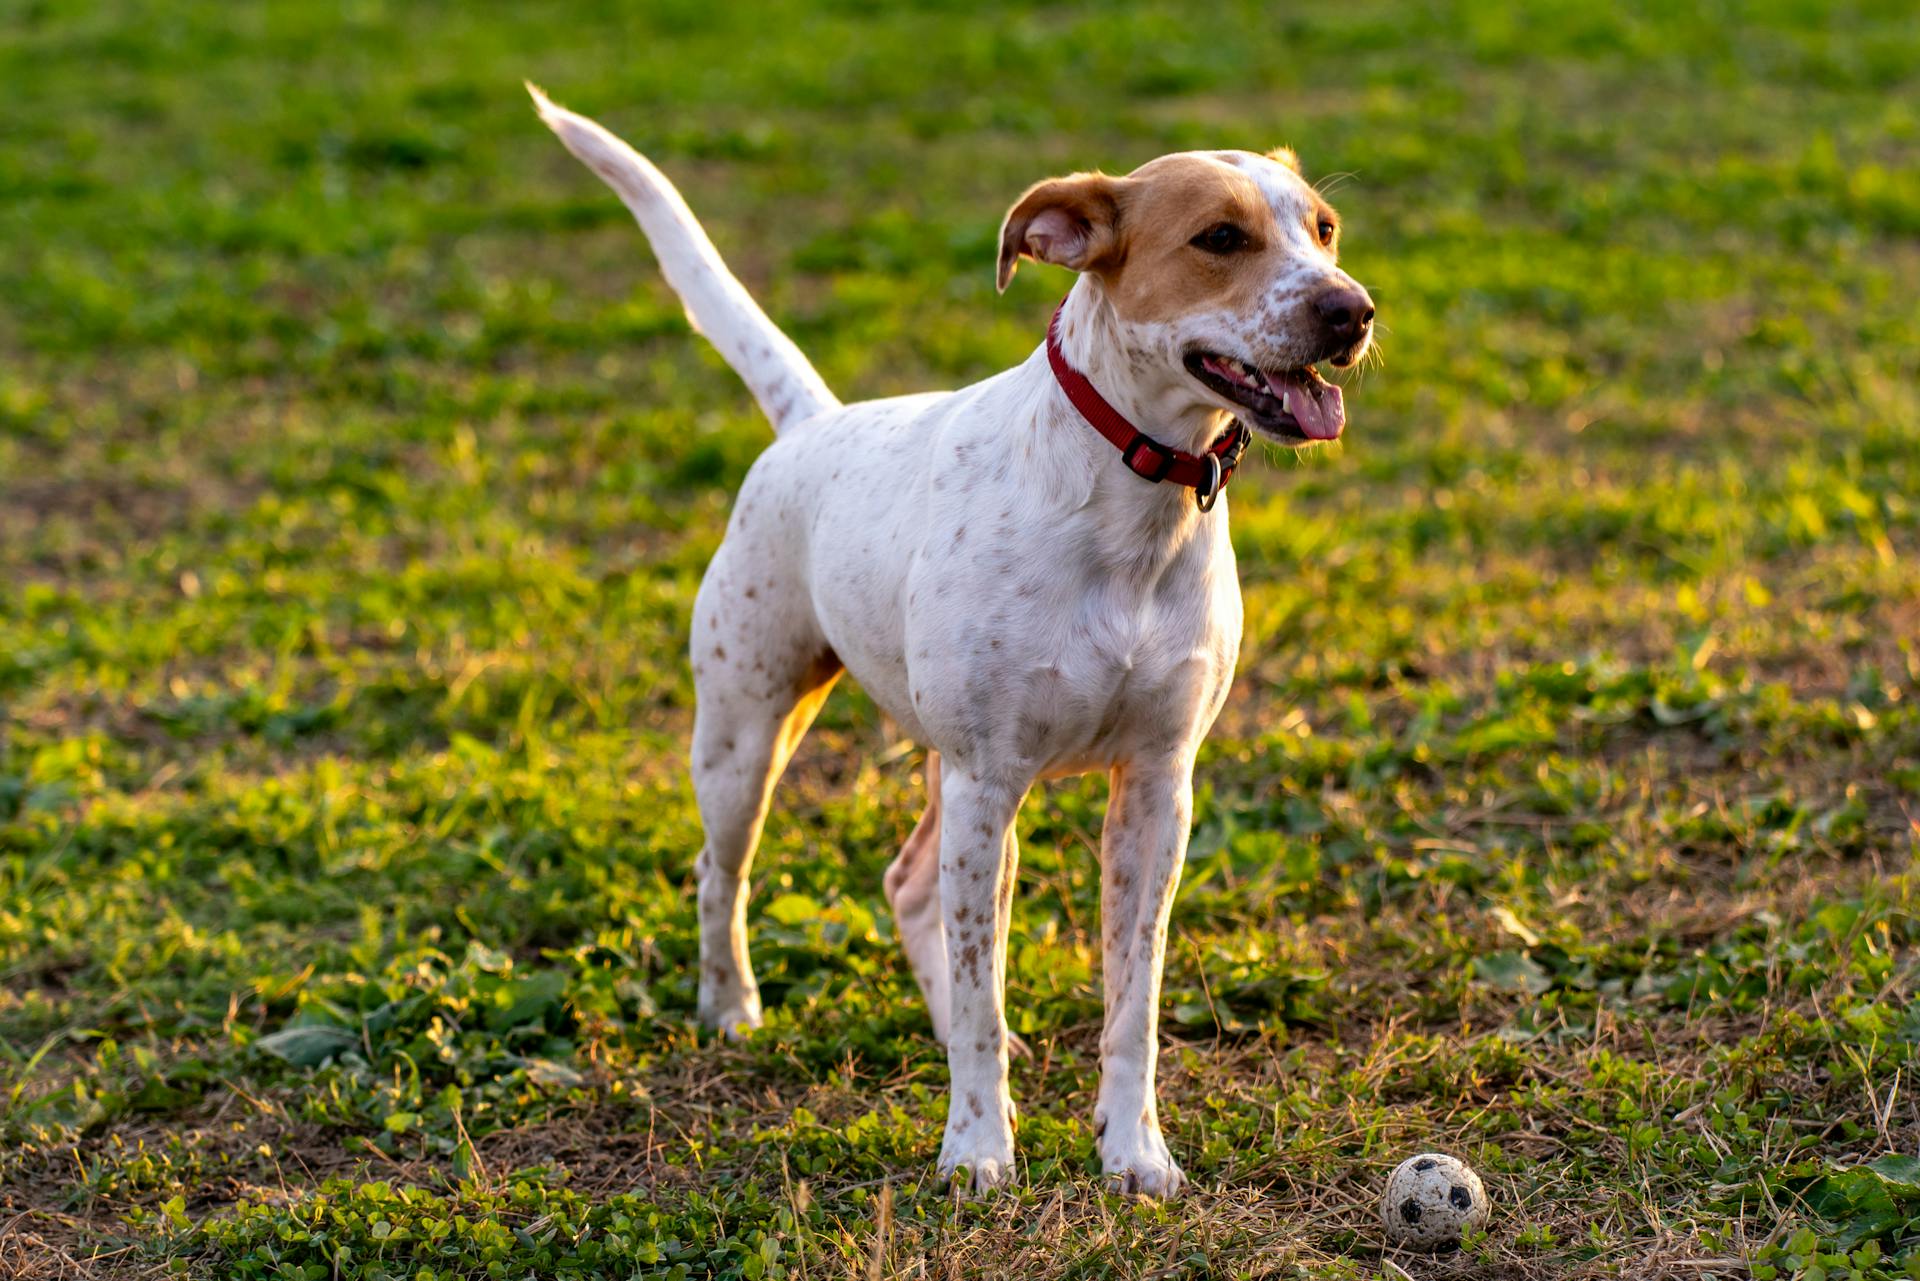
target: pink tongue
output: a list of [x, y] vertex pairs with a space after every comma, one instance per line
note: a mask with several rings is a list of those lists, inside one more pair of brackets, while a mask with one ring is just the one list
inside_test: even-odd
[[1287, 387], [1287, 408], [1305, 435], [1315, 440], [1332, 440], [1339, 436], [1344, 426], [1345, 418], [1341, 389], [1332, 383], [1320, 383], [1310, 387], [1302, 381], [1295, 381]]

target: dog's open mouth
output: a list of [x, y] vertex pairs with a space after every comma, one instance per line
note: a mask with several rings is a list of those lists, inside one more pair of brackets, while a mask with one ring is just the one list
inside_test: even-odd
[[1238, 406], [1249, 425], [1284, 443], [1297, 445], [1338, 438], [1346, 422], [1341, 388], [1324, 380], [1311, 364], [1284, 371], [1265, 371], [1233, 357], [1195, 350], [1185, 357], [1186, 367], [1201, 383]]

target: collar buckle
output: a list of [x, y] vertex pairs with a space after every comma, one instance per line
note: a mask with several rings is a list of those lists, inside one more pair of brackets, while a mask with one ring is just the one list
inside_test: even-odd
[[1130, 470], [1148, 481], [1159, 483], [1167, 477], [1176, 460], [1176, 453], [1143, 433], [1136, 433], [1135, 437], [1123, 453], [1123, 459]]
[[1225, 447], [1220, 456], [1223, 470], [1228, 476], [1237, 468], [1251, 442], [1252, 432], [1243, 421], [1236, 417], [1225, 441]]

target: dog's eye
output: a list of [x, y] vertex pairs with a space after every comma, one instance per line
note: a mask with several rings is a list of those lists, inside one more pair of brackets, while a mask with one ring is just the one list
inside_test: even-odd
[[1248, 238], [1240, 228], [1229, 223], [1222, 223], [1205, 230], [1191, 240], [1191, 244], [1208, 252], [1222, 255], [1235, 252], [1245, 247]]
[[1317, 226], [1317, 232], [1320, 243], [1324, 246], [1330, 245], [1333, 239], [1337, 227], [1330, 219], [1321, 219]]

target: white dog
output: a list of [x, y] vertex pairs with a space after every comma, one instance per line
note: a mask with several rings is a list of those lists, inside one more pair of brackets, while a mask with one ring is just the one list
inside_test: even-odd
[[938, 1169], [986, 1189], [1011, 1177], [1014, 1149], [1003, 982], [1016, 859], [1015, 814], [1036, 780], [1104, 769], [1112, 787], [1103, 831], [1101, 900], [1105, 1009], [1095, 1126], [1103, 1167], [1124, 1190], [1170, 1196], [1185, 1181], [1162, 1136], [1156, 1109], [1157, 1018], [1165, 933], [1189, 834], [1195, 753], [1222, 705], [1236, 660], [1243, 615], [1222, 490], [1251, 433], [1289, 447], [1340, 435], [1343, 399], [1312, 364], [1349, 365], [1368, 349], [1374, 308], [1366, 292], [1336, 266], [1337, 216], [1301, 176], [1292, 153], [1200, 152], [1163, 156], [1120, 178], [1081, 173], [1036, 184], [1012, 207], [1002, 227], [997, 283], [1004, 289], [1022, 255], [1081, 272], [1042, 345], [1022, 364], [962, 390], [842, 405], [730, 273], [677, 192], [653, 165], [603, 128], [531, 91], [543, 121], [621, 197], [639, 221], [691, 320], [749, 385], [779, 436], [751, 469], [693, 607], [691, 654], [698, 695], [691, 765], [706, 841], [697, 863], [700, 934], [699, 1016], [732, 1034], [762, 1021], [745, 928], [748, 871], [774, 784], [839, 673], [848, 669], [909, 737], [930, 747], [928, 807], [884, 880], [907, 954], [949, 1058], [952, 1092]]

